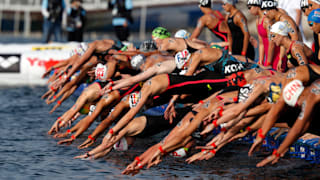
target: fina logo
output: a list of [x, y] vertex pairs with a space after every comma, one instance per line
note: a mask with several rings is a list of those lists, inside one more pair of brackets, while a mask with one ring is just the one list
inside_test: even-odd
[[261, 7], [262, 8], [272, 8], [277, 6], [277, 2], [273, 1], [263, 1]]

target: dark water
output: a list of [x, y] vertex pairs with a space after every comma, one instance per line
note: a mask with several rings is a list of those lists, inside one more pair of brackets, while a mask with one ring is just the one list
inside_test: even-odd
[[[83, 150], [79, 150], [75, 147], [85, 140], [89, 132], [87, 132], [70, 146], [59, 146], [56, 144], [57, 140], [52, 138], [46, 134], [49, 128], [58, 116], [62, 114], [64, 109], [71, 106], [75, 99], [70, 98], [57, 112], [52, 115], [48, 115], [49, 107], [39, 97], [45, 92], [45, 88], [35, 87], [34, 88], [26, 87], [18, 88], [0, 88], [0, 154], [0, 179], [126, 179], [130, 178], [135, 179], [249, 179], [320, 179], [320, 166], [310, 164], [304, 160], [296, 159], [284, 158], [277, 165], [264, 168], [254, 168], [257, 162], [265, 157], [265, 153], [259, 153], [251, 158], [247, 158], [248, 144], [234, 143], [226, 147], [221, 151], [217, 153], [217, 157], [208, 161], [199, 162], [189, 165], [183, 162], [186, 159], [174, 159], [167, 156], [161, 164], [148, 170], [144, 170], [139, 174], [133, 177], [121, 175], [121, 171], [138, 155], [151, 145], [159, 141], [160, 137], [154, 137], [146, 139], [138, 139], [129, 152], [112, 152], [102, 160], [91, 160], [87, 161], [83, 160], [73, 159], [73, 157], [83, 153]], [[93, 124], [94, 127], [98, 124]]]

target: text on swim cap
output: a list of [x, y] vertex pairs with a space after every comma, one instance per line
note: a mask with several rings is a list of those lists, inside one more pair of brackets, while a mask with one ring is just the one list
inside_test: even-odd
[[102, 67], [98, 67], [96, 71], [97, 71], [97, 78], [100, 79], [101, 79], [102, 76], [103, 78], [104, 74], [104, 68]]
[[248, 0], [247, 4], [250, 5], [261, 5], [261, 0]]
[[235, 64], [227, 65], [226, 64], [224, 73], [227, 74], [237, 72], [244, 69], [244, 68], [243, 64], [239, 63], [240, 64]]
[[277, 6], [277, 3], [274, 1], [263, 1], [261, 7], [262, 8], [273, 8]]
[[291, 99], [295, 94], [296, 92], [297, 94], [297, 90], [303, 86], [298, 82], [300, 81], [295, 81], [288, 89], [287, 88], [285, 92], [284, 90], [284, 95], [288, 100], [292, 100]]

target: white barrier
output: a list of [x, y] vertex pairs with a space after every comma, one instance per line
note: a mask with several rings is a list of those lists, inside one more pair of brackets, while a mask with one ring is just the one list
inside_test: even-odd
[[57, 43], [53, 44], [0, 44], [0, 86], [12, 86], [35, 85], [45, 85], [46, 80], [41, 79], [42, 74], [50, 67], [60, 61], [67, 59], [70, 55], [70, 51], [76, 47], [79, 43], [68, 43], [66, 44]]

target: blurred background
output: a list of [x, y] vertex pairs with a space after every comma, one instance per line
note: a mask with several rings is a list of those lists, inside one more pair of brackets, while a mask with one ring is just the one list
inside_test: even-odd
[[[198, 0], [132, 0], [133, 5], [132, 14], [134, 21], [130, 26], [131, 33], [129, 37], [129, 41], [138, 42], [149, 38], [152, 29], [158, 26], [162, 26], [173, 32], [182, 28], [189, 30], [191, 32], [196, 25], [197, 19], [203, 14], [198, 7]], [[43, 17], [41, 13], [41, 6], [42, 0], [0, 0], [0, 43], [25, 42], [41, 42]], [[86, 12], [86, 24], [84, 28], [84, 41], [90, 41], [107, 38], [116, 39], [112, 24], [112, 14], [110, 9], [108, 9], [108, 4], [107, 0], [83, 0], [82, 5]], [[256, 37], [256, 30], [254, 21], [255, 17], [249, 14], [246, 4], [246, 0], [240, 0], [236, 6], [242, 10], [248, 19], [249, 23], [249, 30], [252, 35]], [[202, 33], [200, 38], [209, 42], [216, 40], [213, 34], [207, 30]], [[62, 22], [63, 36], [62, 41], [67, 41], [67, 23], [65, 11]], [[304, 25], [304, 33], [309, 40], [312, 35], [306, 21], [306, 17], [303, 17], [302, 21]], [[218, 0], [213, 0], [213, 9], [223, 10], [221, 6], [222, 1]], [[70, 7], [70, 0], [65, 0], [66, 8]]]
[[[202, 16], [203, 14], [198, 6], [199, 0], [0, 0], [0, 86], [41, 85], [45, 85], [45, 80], [41, 79], [41, 75], [51, 66], [70, 57], [70, 51], [78, 46], [78, 42], [91, 42], [95, 40], [110, 39], [116, 40], [120, 38], [115, 34], [115, 25], [123, 23], [123, 15], [120, 15], [120, 19], [115, 18], [119, 15], [119, 11], [114, 9], [121, 9], [121, 5], [112, 5], [112, 2], [123, 2], [122, 5], [128, 7], [128, 16], [127, 23], [131, 22], [129, 26], [130, 35], [126, 40], [138, 45], [144, 40], [151, 39], [151, 31], [156, 27], [161, 26], [166, 28], [173, 34], [178, 30], [182, 28], [188, 30], [191, 34], [196, 26], [198, 18]], [[51, 12], [47, 5], [53, 2], [61, 2], [64, 1], [64, 7], [60, 15], [59, 22], [58, 26], [62, 31], [61, 38], [55, 38], [54, 33], [51, 34], [51, 39], [47, 40], [44, 31], [46, 23], [54, 24], [50, 19], [55, 12]], [[257, 39], [257, 32], [255, 22], [255, 16], [250, 15], [246, 4], [247, 0], [240, 0], [235, 6], [242, 11], [248, 19], [248, 23], [250, 34]], [[312, 43], [312, 33], [309, 27], [305, 16], [301, 15], [303, 28], [306, 39], [305, 43], [310, 47]], [[220, 41], [216, 36], [205, 27], [198, 38], [207, 42]], [[80, 27], [81, 38], [75, 42], [69, 42], [74, 40], [70, 40], [70, 30], [75, 28]], [[222, 0], [212, 0], [212, 9], [220, 10], [224, 15], [225, 12], [222, 8]], [[83, 14], [85, 21], [78, 17], [80, 11], [74, 11], [79, 8], [79, 4], [86, 12]], [[73, 15], [70, 19], [70, 12], [72, 9]], [[125, 32], [124, 28], [117, 32]], [[43, 11], [46, 10], [47, 16]], [[257, 52], [255, 60], [258, 56]]]

